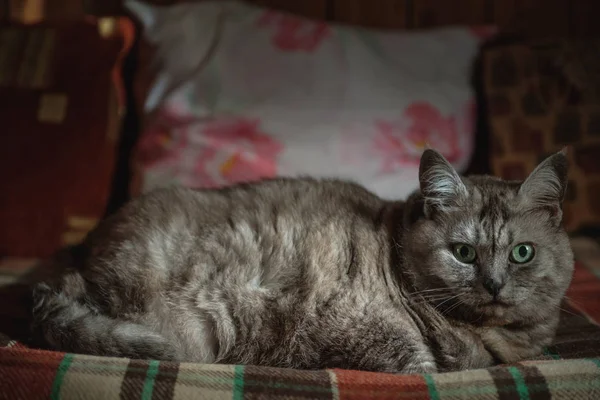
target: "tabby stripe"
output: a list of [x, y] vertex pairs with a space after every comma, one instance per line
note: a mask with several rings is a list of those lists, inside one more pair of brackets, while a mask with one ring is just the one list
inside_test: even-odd
[[498, 400], [517, 400], [521, 399], [517, 389], [515, 380], [513, 376], [508, 369], [504, 368], [497, 367], [489, 370], [490, 375], [491, 375], [497, 390], [498, 396]]
[[136, 399], [141, 398], [147, 378], [149, 366], [149, 362], [142, 360], [130, 360], [128, 365], [121, 385], [120, 396], [121, 400]]
[[536, 366], [518, 366], [517, 368], [521, 374], [524, 380], [525, 384], [528, 389], [529, 393], [529, 398], [532, 400], [538, 400], [550, 398], [551, 396], [545, 376], [542, 373]]
[[177, 382], [179, 369], [179, 363], [171, 362], [160, 362], [152, 394], [152, 399], [160, 400], [174, 399], [175, 387]]
[[59, 366], [53, 382], [50, 398], [53, 400], [60, 398], [60, 393], [63, 382], [66, 375], [73, 361], [74, 355], [72, 354], [65, 354]]

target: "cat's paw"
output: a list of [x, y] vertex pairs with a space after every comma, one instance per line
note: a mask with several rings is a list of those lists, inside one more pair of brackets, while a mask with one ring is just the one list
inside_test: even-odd
[[423, 361], [419, 362], [410, 363], [402, 369], [400, 373], [405, 374], [426, 374], [439, 372], [435, 362], [431, 361]]
[[172, 361], [177, 359], [177, 353], [174, 347], [163, 337], [159, 334], [151, 331], [144, 326], [131, 323], [123, 323], [116, 328], [113, 332], [113, 336], [116, 340], [118, 350], [117, 351], [120, 356], [137, 359], [151, 359], [165, 361]]
[[480, 335], [485, 346], [500, 362], [508, 364], [535, 357], [542, 354], [543, 346], [550, 342], [550, 339], [545, 340], [539, 339], [535, 341], [531, 340], [534, 335], [527, 331], [511, 331], [500, 327], [498, 328], [488, 329]]
[[434, 358], [430, 352], [426, 351], [418, 351], [411, 356], [409, 361], [402, 367], [401, 373], [408, 374], [417, 374], [434, 373], [438, 372], [438, 367]]

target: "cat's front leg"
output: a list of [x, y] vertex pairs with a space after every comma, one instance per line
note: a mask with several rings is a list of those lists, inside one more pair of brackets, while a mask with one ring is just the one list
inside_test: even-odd
[[399, 365], [397, 372], [401, 374], [413, 374], [434, 373], [438, 372], [438, 366], [435, 357], [425, 343], [421, 342], [422, 343], [414, 343], [410, 352], [403, 357], [400, 358]]
[[493, 354], [489, 352], [480, 337], [472, 330], [466, 327], [457, 327], [453, 326], [443, 331], [445, 332], [438, 331], [431, 343], [435, 350], [436, 356], [440, 371], [455, 371], [479, 368], [484, 368], [492, 366], [496, 363]]
[[503, 326], [487, 328], [483, 328], [480, 334], [482, 340], [486, 348], [502, 363], [511, 363], [536, 357], [542, 354], [543, 350], [546, 346], [550, 345], [554, 337], [556, 322], [551, 321], [529, 327], [520, 327]]
[[398, 343], [397, 345], [393, 345], [391, 349], [405, 349], [401, 352], [391, 351], [384, 353], [374, 346], [368, 353], [360, 357], [347, 359], [343, 362], [332, 364], [336, 368], [353, 369], [358, 370], [399, 374], [412, 374], [435, 373], [439, 371], [434, 357], [424, 345], [408, 346], [404, 343]]
[[481, 335], [482, 339], [485, 344], [486, 348], [492, 352], [501, 363], [511, 363], [530, 358], [540, 354], [544, 347], [536, 343], [532, 343], [524, 337], [526, 335], [522, 332], [518, 333], [510, 332], [504, 328], [495, 328], [484, 331]]
[[403, 357], [399, 360], [389, 360], [381, 365], [381, 368], [374, 368], [373, 371], [401, 374], [415, 374], [438, 373], [438, 368], [436, 362], [432, 354], [427, 351], [416, 351], [408, 357]]
[[435, 357], [438, 372], [455, 371], [476, 368], [482, 368], [491, 366], [495, 364], [494, 356], [487, 350], [479, 334], [468, 326], [458, 323], [452, 323], [424, 302], [412, 308], [419, 316], [417, 320], [421, 330], [428, 343], [430, 351]]

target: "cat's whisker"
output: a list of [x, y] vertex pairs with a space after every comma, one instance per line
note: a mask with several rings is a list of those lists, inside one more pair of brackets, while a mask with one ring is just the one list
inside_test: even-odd
[[402, 259], [402, 253], [401, 255], [402, 246], [398, 243], [396, 239], [392, 237], [393, 246], [396, 252], [397, 257], [400, 259]]
[[446, 300], [448, 298], [446, 297], [440, 297], [442, 298], [427, 299], [423, 298], [418, 301], [413, 302], [413, 304], [418, 304], [416, 305], [423, 304], [431, 304], [440, 301]]
[[453, 293], [431, 293], [429, 294], [419, 295], [423, 298], [426, 299], [430, 299], [438, 297], [449, 297], [447, 296]]
[[458, 293], [454, 294], [454, 296], [449, 296], [450, 293], [433, 293], [411, 297], [414, 304], [420, 304], [436, 302], [443, 301], [459, 296], [466, 292], [462, 290]]
[[451, 293], [440, 293], [438, 294], [420, 295], [416, 296], [412, 296], [413, 299], [418, 300], [423, 300], [430, 301], [435, 300], [444, 299], [453, 294]]
[[410, 293], [412, 294], [418, 294], [430, 292], [446, 291], [455, 289], [457, 288], [448, 287], [445, 287], [441, 288], [436, 288], [423, 290], [415, 292]]
[[460, 293], [446, 299], [434, 307], [434, 311], [435, 309], [437, 311], [441, 306], [449, 301], [450, 301], [462, 295], [464, 293]]
[[455, 304], [453, 305], [449, 308], [444, 311], [446, 312], [442, 312], [443, 315], [447, 315], [454, 310], [460, 306], [466, 303], [467, 302], [463, 299], [459, 299], [459, 301]]
[[[570, 297], [566, 296], [564, 296], [564, 299], [569, 302], [569, 303], [575, 307], [580, 308], [584, 307], [583, 306], [579, 301], [577, 301]], [[589, 298], [588, 296], [587, 298]]]
[[[443, 302], [447, 300], [448, 300], [448, 296], [442, 296], [438, 297], [428, 298], [423, 298], [423, 302], [430, 303], [436, 303]], [[457, 294], [455, 297], [458, 296]]]
[[454, 292], [462, 289], [459, 287], [445, 287], [443, 288], [437, 288], [429, 289], [413, 292], [407, 293], [411, 296], [416, 296], [421, 295], [425, 293], [429, 293], [433, 294], [440, 293]]
[[564, 312], [573, 316], [580, 317], [586, 319], [582, 315], [575, 313], [562, 307], [558, 305], [557, 304], [556, 308], [562, 312]]
[[572, 338], [554, 342], [552, 342], [552, 346], [556, 346], [573, 343], [574, 341], [578, 341], [595, 340], [597, 336], [596, 333], [590, 333], [588, 334], [584, 334], [581, 336], [575, 339]]
[[[485, 313], [481, 312], [478, 318], [473, 321], [472, 323], [474, 324], [478, 322], [483, 319], [484, 314]], [[480, 301], [478, 301], [475, 307], [476, 310], [479, 306], [480, 306], [482, 302]]]

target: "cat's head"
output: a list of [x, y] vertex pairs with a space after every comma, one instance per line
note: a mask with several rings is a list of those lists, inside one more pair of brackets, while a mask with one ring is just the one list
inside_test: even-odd
[[571, 280], [573, 272], [573, 256], [567, 234], [562, 227], [562, 203], [566, 188], [568, 166], [565, 151], [552, 155], [540, 164], [524, 182], [513, 182], [487, 176], [460, 177], [442, 155], [433, 150], [426, 150], [422, 156], [419, 173], [420, 191], [409, 201], [410, 207], [405, 219], [406, 232], [403, 249], [406, 277], [412, 281], [413, 291], [418, 292], [444, 313], [482, 324], [501, 324], [533, 322], [558, 314], [558, 306]]

